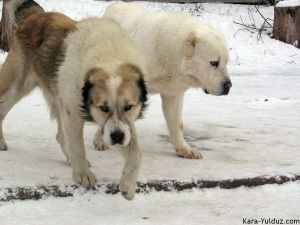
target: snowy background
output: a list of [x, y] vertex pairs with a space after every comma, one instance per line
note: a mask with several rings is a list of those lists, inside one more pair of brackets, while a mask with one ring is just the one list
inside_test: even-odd
[[[207, 96], [199, 90], [190, 90], [185, 97], [183, 117], [186, 140], [194, 147], [200, 150], [205, 159], [191, 160], [178, 158], [168, 140], [168, 132], [163, 118], [159, 96], [151, 96], [149, 108], [143, 120], [137, 122], [143, 156], [143, 163], [139, 179], [142, 183], [153, 180], [176, 180], [180, 181], [237, 179], [261, 176], [281, 176], [293, 177], [300, 173], [300, 50], [294, 47], [272, 39], [267, 34], [268, 30], [262, 34], [262, 40], [258, 41], [257, 34], [246, 31], [232, 21], [251, 20], [251, 14], [258, 26], [263, 21], [253, 6], [222, 4], [202, 4], [204, 10], [195, 11], [193, 5], [184, 5], [148, 2], [143, 4], [152, 11], [169, 10], [185, 10], [207, 22], [224, 34], [229, 44], [231, 59], [229, 66], [233, 87], [229, 95], [224, 97]], [[135, 199], [131, 202], [124, 200], [121, 195], [108, 195], [100, 191], [96, 193], [79, 191], [71, 198], [58, 198], [50, 197], [37, 201], [20, 201], [0, 202], [0, 225], [27, 224], [157, 224], [161, 225], [220, 224], [242, 224], [242, 218], [257, 218], [274, 217], [286, 219], [300, 219], [300, 181], [278, 185], [274, 184], [251, 188], [243, 187], [227, 190], [218, 188], [166, 193], [153, 191], [147, 194], [137, 194]], [[9, 148], [8, 152], [0, 152], [0, 198], [5, 195], [3, 188], [24, 187], [32, 187], [40, 185], [56, 185], [63, 186], [73, 184], [70, 167], [65, 163], [65, 159], [55, 139], [56, 124], [50, 121], [47, 107], [40, 92], [37, 90], [16, 105], [8, 115], [4, 123], [4, 134]], [[117, 150], [102, 152], [95, 151], [92, 142], [96, 128], [94, 124], [86, 124], [85, 133], [85, 142], [88, 158], [99, 183], [118, 182], [123, 164], [123, 159]], [[59, 11], [77, 20], [92, 16], [101, 16], [109, 3], [89, 0], [38, 0], [47, 11]], [[273, 7], [260, 6], [260, 10], [266, 17], [273, 18]], [[3, 63], [6, 55], [2, 54], [0, 58]]]

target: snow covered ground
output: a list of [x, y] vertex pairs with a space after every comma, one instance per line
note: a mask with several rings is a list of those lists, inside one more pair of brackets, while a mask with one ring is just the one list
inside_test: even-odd
[[134, 201], [130, 202], [123, 200], [120, 195], [111, 196], [109, 195], [95, 195], [89, 194], [77, 196], [74, 198], [48, 198], [47, 200], [18, 202], [0, 203], [1, 225], [80, 225], [101, 225], [171, 225], [243, 225], [243, 219], [257, 219], [257, 220], [273, 218], [286, 220], [299, 218], [300, 182], [281, 185], [268, 185], [257, 188], [241, 188], [230, 190], [217, 189], [195, 190], [190, 192], [170, 193], [155, 192], [145, 195], [138, 195]]
[[[231, 61], [229, 66], [233, 87], [229, 95], [225, 97], [217, 97], [205, 95], [199, 90], [190, 90], [185, 97], [183, 118], [186, 138], [191, 145], [203, 152], [204, 160], [189, 160], [178, 158], [168, 140], [167, 129], [162, 115], [159, 96], [151, 96], [149, 108], [144, 119], [138, 122], [138, 128], [143, 155], [143, 163], [139, 181], [166, 179], [173, 179], [183, 181], [202, 179], [211, 180], [249, 178], [257, 176], [274, 176], [281, 175], [292, 176], [300, 173], [300, 50], [290, 45], [271, 39], [264, 33], [261, 40], [257, 41], [257, 34], [244, 30], [239, 25], [232, 23], [242, 18], [248, 20], [250, 11], [258, 25], [263, 21], [253, 7], [243, 5], [203, 4], [204, 10], [199, 17], [212, 25], [225, 35], [231, 49]], [[151, 193], [147, 195], [139, 194], [133, 202], [127, 202], [119, 195], [105, 195], [104, 193], [79, 195], [66, 199], [58, 199], [50, 198], [38, 201], [33, 201], [0, 203], [0, 225], [23, 224], [182, 224], [242, 224], [242, 217], [274, 217], [293, 218], [300, 215], [300, 182], [280, 186], [270, 185], [254, 188], [242, 188], [230, 190], [208, 189], [177, 193]], [[19, 103], [8, 115], [4, 123], [4, 133], [10, 151], [0, 153], [0, 188], [15, 187], [27, 187], [39, 185], [59, 185], [72, 184], [71, 171], [55, 140], [56, 124], [50, 121], [46, 105], [39, 91], [35, 91]], [[99, 153], [93, 149], [92, 141], [96, 127], [87, 123], [85, 131], [85, 141], [88, 157], [99, 182], [118, 182], [123, 164], [122, 158], [117, 149]], [[47, 11], [60, 11], [75, 19], [79, 19], [89, 16], [100, 16], [109, 3], [89, 0], [38, 0]], [[193, 9], [193, 6], [160, 3], [140, 3], [155, 11]], [[260, 7], [261, 12], [267, 17], [273, 18], [273, 7]], [[5, 55], [1, 55], [1, 61], [5, 60]]]
[[276, 7], [295, 7], [300, 6], [300, 0], [283, 0], [285, 1], [281, 1], [276, 4]]

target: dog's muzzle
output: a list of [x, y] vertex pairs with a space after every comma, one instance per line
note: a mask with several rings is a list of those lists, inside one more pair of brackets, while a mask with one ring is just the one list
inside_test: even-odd
[[226, 81], [225, 83], [224, 81], [223, 87], [223, 91], [222, 95], [227, 95], [228, 94], [230, 89], [232, 86], [232, 85], [231, 81]]
[[124, 136], [125, 138], [124, 132], [123, 132], [120, 130], [117, 130], [113, 131], [110, 135], [112, 145], [118, 144], [122, 145], [124, 141]]

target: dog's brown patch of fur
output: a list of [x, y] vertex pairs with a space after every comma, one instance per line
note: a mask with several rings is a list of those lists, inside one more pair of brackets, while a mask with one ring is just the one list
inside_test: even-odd
[[128, 103], [130, 104], [136, 103], [139, 101], [139, 97], [140, 93], [138, 85], [138, 80], [142, 78], [142, 73], [140, 69], [136, 66], [131, 64], [124, 64], [120, 66], [119, 67], [116, 72], [118, 76], [122, 79], [122, 82], [118, 90], [118, 95], [121, 96], [125, 96], [133, 102]]
[[48, 77], [53, 77], [55, 74], [58, 68], [64, 59], [65, 49], [63, 42], [67, 35], [72, 32], [76, 29], [76, 22], [64, 15], [59, 13], [36, 13], [29, 16], [24, 20], [19, 23], [16, 33], [19, 42], [23, 48], [26, 56], [30, 59], [29, 63], [33, 66], [35, 70], [39, 75]]
[[81, 108], [84, 113], [84, 119], [89, 120], [91, 121], [92, 119], [90, 112], [90, 108], [92, 104], [97, 106], [105, 104], [105, 98], [107, 94], [107, 91], [106, 82], [109, 78], [109, 74], [104, 70], [101, 68], [93, 68], [88, 71], [85, 77], [85, 83], [82, 89], [82, 98], [83, 100]]
[[92, 68], [94, 69], [90, 69], [86, 75], [86, 78], [91, 84], [95, 85], [99, 85], [103, 86], [104, 89], [105, 87], [105, 81], [109, 79], [109, 75], [104, 69], [100, 68]]
[[147, 92], [143, 77], [143, 74], [141, 70], [136, 66], [132, 64], [127, 63], [122, 65], [117, 69], [117, 75], [122, 78], [122, 82], [118, 90], [118, 95], [122, 98], [126, 98], [127, 104], [128, 105], [135, 105], [139, 103], [141, 104], [141, 108], [139, 118], [141, 118], [143, 110], [146, 108], [147, 94]]
[[117, 72], [116, 72], [118, 76], [119, 76], [125, 81], [133, 80], [137, 80], [142, 77], [143, 77], [143, 75], [140, 69], [136, 66], [132, 64], [128, 63], [127, 63], [118, 67]]
[[103, 98], [107, 97], [109, 91], [106, 84], [110, 77], [110, 76], [105, 70], [101, 68], [96, 68], [98, 69], [92, 69], [88, 72], [87, 77], [88, 77], [88, 81], [92, 84], [93, 88], [93, 89], [90, 96], [92, 100], [96, 105], [103, 104], [104, 104], [105, 99]]

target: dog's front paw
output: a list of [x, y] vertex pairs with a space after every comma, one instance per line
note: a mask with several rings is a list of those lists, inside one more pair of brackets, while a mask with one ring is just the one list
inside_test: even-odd
[[96, 150], [103, 151], [105, 151], [109, 149], [109, 148], [104, 142], [101, 136], [100, 137], [96, 136], [95, 137], [93, 141], [94, 146]]
[[175, 151], [177, 151], [177, 155], [180, 157], [190, 159], [199, 159], [203, 158], [200, 152], [200, 151], [192, 149], [182, 148], [180, 148]]
[[135, 182], [132, 182], [125, 178], [121, 178], [120, 185], [119, 184], [119, 189], [123, 197], [128, 200], [133, 200], [135, 195], [136, 187], [137, 186]]
[[8, 148], [6, 143], [4, 139], [2, 137], [0, 140], [0, 151], [6, 151]]
[[94, 175], [90, 170], [90, 169], [87, 168], [82, 171], [77, 172], [73, 171], [73, 179], [75, 182], [88, 189], [91, 188], [93, 188], [94, 190], [96, 183], [96, 179]]

